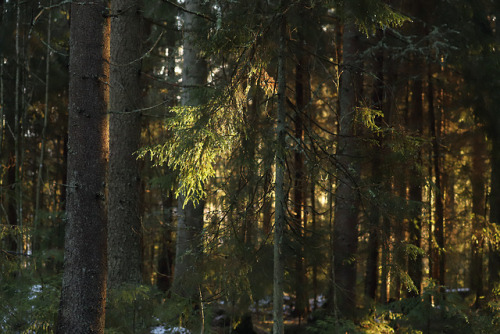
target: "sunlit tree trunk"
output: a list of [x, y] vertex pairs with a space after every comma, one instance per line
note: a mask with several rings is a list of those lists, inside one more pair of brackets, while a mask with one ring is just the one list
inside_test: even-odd
[[486, 186], [485, 182], [486, 172], [486, 159], [487, 155], [486, 148], [485, 135], [481, 128], [474, 128], [472, 148], [472, 168], [471, 172], [472, 200], [472, 236], [471, 249], [470, 278], [470, 287], [476, 298], [475, 305], [479, 306], [481, 296], [484, 296], [483, 277], [484, 265], [483, 267], [484, 242], [483, 229], [485, 228], [486, 200]]
[[107, 220], [105, 179], [108, 147], [107, 138], [107, 96], [109, 41], [109, 32], [107, 22], [103, 15], [106, 11], [106, 1], [84, 0], [71, 4], [70, 49], [69, 69], [70, 77], [69, 87], [68, 160], [67, 224], [66, 229], [64, 270], [57, 333], [103, 333], [106, 293], [107, 257]]
[[111, 5], [110, 67], [109, 136], [108, 213], [108, 288], [117, 287], [125, 283], [141, 283], [142, 252], [141, 247], [142, 235], [139, 166], [134, 154], [140, 147], [141, 121], [139, 109], [141, 105], [141, 91], [139, 82], [140, 78], [142, 48], [141, 31], [142, 25], [140, 0], [112, 0]]
[[335, 199], [334, 233], [335, 239], [334, 248], [336, 285], [338, 304], [342, 311], [346, 314], [353, 312], [356, 304], [356, 294], [355, 290], [357, 261], [356, 257], [358, 244], [359, 204], [360, 156], [360, 144], [355, 131], [355, 116], [357, 104], [357, 97], [361, 90], [361, 84], [358, 60], [358, 53], [360, 49], [360, 35], [354, 23], [349, 23], [344, 26], [343, 43], [343, 62], [340, 86], [340, 93], [339, 130], [337, 148], [337, 158], [338, 166]]
[[433, 248], [433, 258], [432, 260], [434, 268], [432, 276], [441, 285], [445, 286], [445, 267], [444, 222], [444, 215], [443, 194], [441, 170], [442, 160], [440, 146], [441, 126], [440, 117], [436, 119], [436, 109], [434, 103], [434, 86], [432, 80], [431, 68], [429, 65], [428, 82], [428, 108], [429, 124], [432, 141], [432, 156], [434, 180], [435, 221], [434, 238], [437, 247]]

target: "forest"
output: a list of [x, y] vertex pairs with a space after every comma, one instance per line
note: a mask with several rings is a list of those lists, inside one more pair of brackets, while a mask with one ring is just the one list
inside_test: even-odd
[[500, 35], [496, 22], [500, 14], [499, 0], [0, 0], [0, 333], [151, 333], [254, 334], [269, 333], [500, 333]]

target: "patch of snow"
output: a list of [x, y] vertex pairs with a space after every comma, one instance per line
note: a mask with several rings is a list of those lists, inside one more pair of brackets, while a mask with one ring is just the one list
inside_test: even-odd
[[158, 326], [153, 328], [152, 328], [150, 333], [153, 334], [191, 334], [191, 333], [188, 329], [181, 327], [170, 327]]
[[38, 294], [42, 292], [42, 285], [37, 284], [32, 286], [31, 286], [30, 290], [31, 290], [28, 297], [29, 300], [32, 300], [37, 297]]

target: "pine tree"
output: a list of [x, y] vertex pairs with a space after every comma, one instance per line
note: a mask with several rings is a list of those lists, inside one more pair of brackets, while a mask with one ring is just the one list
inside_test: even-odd
[[140, 111], [141, 99], [140, 79], [142, 48], [141, 31], [142, 27], [141, 12], [141, 1], [133, 0], [112, 0], [111, 5], [111, 11], [110, 62], [111, 66], [110, 70], [109, 133], [108, 218], [108, 287], [117, 287], [126, 283], [140, 283], [142, 279], [141, 274], [142, 261], [141, 256], [142, 251], [141, 247], [142, 235], [139, 166], [134, 154], [139, 148], [141, 129], [141, 115]]
[[107, 152], [106, 114], [107, 108], [107, 86], [108, 74], [107, 65], [109, 33], [105, 18], [106, 8], [106, 1], [86, 1], [71, 4], [69, 112], [67, 219], [64, 271], [57, 333], [103, 333], [106, 293], [107, 254], [106, 250], [107, 232], [107, 221], [105, 183]]

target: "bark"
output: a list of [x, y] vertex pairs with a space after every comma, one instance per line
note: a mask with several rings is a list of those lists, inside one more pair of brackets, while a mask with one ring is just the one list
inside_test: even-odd
[[51, 30], [52, 12], [49, 10], [48, 18], [47, 37], [46, 60], [45, 90], [44, 117], [41, 140], [41, 147], [40, 152], [35, 195], [35, 212], [34, 219], [32, 248], [34, 253], [38, 250], [40, 241], [37, 232], [39, 224], [40, 198], [43, 180], [42, 175], [44, 163], [44, 159], [46, 139], [46, 131], [48, 122], [49, 100], [50, 67], [50, 53], [51, 51], [49, 46], [51, 42]]
[[107, 126], [106, 122], [108, 69], [107, 65], [109, 35], [108, 26], [103, 15], [106, 9], [106, 1], [87, 0], [71, 3], [70, 52], [69, 71], [70, 75], [69, 90], [68, 153], [67, 225], [66, 229], [64, 270], [57, 333], [103, 333], [106, 294], [107, 252], [106, 246], [107, 236], [107, 216], [105, 192], [107, 149]]
[[167, 291], [171, 287], [173, 279], [173, 266], [175, 255], [173, 251], [173, 232], [172, 228], [173, 224], [173, 207], [174, 203], [173, 198], [174, 195], [167, 189], [163, 189], [162, 202], [163, 219], [164, 225], [161, 230], [160, 250], [158, 257], [158, 266], [157, 281], [156, 283], [158, 288], [163, 291]]
[[[161, 198], [162, 202], [163, 224], [161, 231], [160, 248], [157, 267], [158, 271], [156, 285], [160, 290], [165, 291], [171, 288], [173, 282], [175, 254], [174, 229], [174, 192], [167, 188], [162, 190]], [[166, 62], [167, 68], [167, 82], [173, 85], [177, 83], [175, 71], [176, 50], [178, 46], [178, 34], [171, 33], [166, 36], [166, 44], [168, 53]], [[172, 7], [167, 16], [167, 29], [175, 31], [177, 22], [176, 18], [178, 11]], [[172, 101], [168, 104], [171, 108], [176, 105], [176, 101], [173, 97], [178, 94], [178, 90], [173, 88]], [[163, 171], [164, 175], [168, 175], [174, 172], [166, 166]], [[166, 135], [168, 137], [168, 129]]]
[[304, 206], [306, 185], [305, 174], [304, 159], [302, 146], [304, 145], [304, 115], [311, 98], [310, 78], [309, 67], [309, 56], [300, 50], [298, 53], [298, 63], [296, 66], [295, 93], [296, 91], [296, 113], [294, 123], [294, 136], [298, 146], [294, 153], [294, 180], [293, 195], [294, 217], [293, 221], [296, 238], [295, 257], [296, 281], [295, 292], [296, 290], [295, 312], [299, 319], [308, 313], [308, 300], [306, 290], [306, 271], [304, 257], [304, 232], [306, 229], [306, 221], [304, 213]]
[[337, 160], [338, 164], [337, 183], [335, 198], [334, 246], [336, 286], [338, 305], [342, 305], [342, 310], [347, 314], [353, 313], [356, 303], [356, 294], [355, 290], [356, 278], [358, 235], [358, 228], [359, 200], [358, 185], [360, 178], [360, 144], [356, 136], [354, 119], [356, 110], [357, 97], [361, 90], [360, 75], [357, 71], [357, 56], [360, 46], [360, 35], [354, 23], [349, 23], [344, 26], [343, 43], [343, 66], [340, 87], [339, 133], [337, 147]]
[[141, 104], [140, 74], [142, 49], [141, 30], [142, 25], [141, 10], [142, 1], [138, 0], [112, 0], [111, 9], [110, 64], [109, 138], [108, 211], [108, 287], [113, 288], [125, 283], [137, 284], [141, 282], [142, 249], [141, 244], [142, 239], [140, 182], [138, 162], [134, 154], [140, 147], [141, 121], [139, 109]]
[[[371, 198], [370, 209], [368, 216], [370, 232], [368, 243], [368, 253], [365, 284], [365, 293], [370, 299], [375, 300], [377, 295], [377, 289], [379, 277], [379, 252], [380, 244], [384, 244], [390, 232], [386, 230], [387, 226], [381, 226], [381, 212], [377, 198]], [[384, 170], [383, 166], [384, 162], [383, 157], [388, 156], [384, 153], [382, 137], [375, 133], [373, 138], [378, 144], [374, 147], [370, 147], [374, 152], [371, 169], [372, 169], [371, 183], [373, 184], [373, 190], [375, 194], [380, 194], [382, 190], [382, 185], [385, 181]], [[377, 110], [381, 110], [382, 108], [384, 90], [383, 79], [383, 51], [378, 51], [374, 60], [374, 68], [376, 75], [374, 79], [372, 95], [372, 107]], [[383, 125], [379, 116], [375, 121], [378, 127]], [[382, 38], [380, 29], [377, 33], [377, 41]], [[386, 286], [382, 285], [381, 287], [382, 291]], [[383, 261], [382, 266], [387, 265]]]
[[22, 137], [21, 130], [21, 98], [20, 94], [21, 86], [21, 54], [20, 45], [21, 33], [20, 29], [21, 19], [21, 4], [19, 1], [16, 6], [16, 34], [15, 41], [16, 63], [15, 86], [14, 127], [14, 146], [15, 168], [14, 174], [15, 180], [14, 184], [16, 209], [16, 225], [18, 229], [17, 246], [17, 252], [22, 254], [24, 249], [23, 240], [23, 228], [22, 224], [23, 220], [22, 215], [22, 187], [21, 178], [22, 174], [21, 151], [21, 143]]
[[[419, 148], [416, 154], [416, 161], [414, 161], [408, 177], [409, 189], [409, 197], [411, 208], [410, 212], [409, 231], [409, 242], [413, 245], [420, 248], [422, 240], [421, 228], [422, 228], [421, 206], [422, 200], [422, 182], [418, 166], [421, 165], [421, 152]], [[422, 98], [423, 90], [423, 85], [421, 77], [417, 77], [412, 83], [411, 105], [409, 119], [409, 127], [415, 136], [421, 136], [423, 131], [423, 102]], [[408, 273], [416, 288], [416, 291], [411, 291], [409, 295], [416, 295], [420, 294], [422, 281], [422, 256], [417, 254], [411, 253], [408, 259]], [[421, 68], [422, 62], [415, 60], [415, 68]]]
[[484, 134], [481, 129], [475, 128], [472, 146], [472, 166], [471, 175], [472, 197], [472, 212], [473, 216], [472, 223], [472, 237], [471, 252], [470, 275], [470, 286], [471, 290], [476, 296], [475, 304], [479, 307], [480, 298], [484, 295], [483, 278], [483, 264], [484, 244], [483, 229], [485, 228], [486, 198], [486, 186], [485, 181], [486, 169], [486, 144]]
[[[199, 301], [199, 287], [201, 283], [200, 263], [203, 251], [202, 252], [201, 236], [203, 225], [204, 202], [193, 203], [192, 200], [185, 204], [185, 197], [181, 194], [178, 199], [178, 214], [175, 267], [173, 288], [175, 292], [184, 297]], [[197, 46], [196, 38], [202, 34], [204, 30], [203, 18], [190, 13], [203, 13], [202, 1], [194, 0], [187, 0], [184, 6], [188, 11], [184, 13], [183, 57], [184, 59], [182, 79], [183, 86], [182, 101], [182, 106], [199, 106], [205, 102], [203, 88], [207, 80], [207, 63], [200, 55], [200, 51]]]
[[[276, 134], [277, 139], [276, 154], [275, 189], [275, 213], [274, 240], [274, 247], [273, 252], [274, 256], [273, 281], [273, 334], [284, 334], [283, 306], [284, 280], [284, 256], [283, 252], [284, 234], [286, 226], [286, 196], [284, 186], [286, 138], [286, 63], [285, 55], [286, 49], [286, 16], [282, 13], [279, 31], [278, 75], [278, 104]], [[281, 10], [284, 10], [286, 1], [281, 1]]]
[[[490, 136], [492, 144], [490, 155], [491, 155], [491, 178], [490, 204], [490, 222], [493, 224], [500, 224], [500, 133], [494, 131]], [[500, 283], [500, 251], [499, 247], [490, 241], [489, 250], [488, 274], [489, 272], [488, 282], [490, 293], [496, 288], [496, 284]], [[500, 129], [500, 127], [496, 128]]]
[[433, 253], [434, 256], [432, 260], [434, 269], [432, 275], [432, 276], [440, 285], [445, 286], [445, 279], [444, 224], [444, 212], [442, 184], [441, 161], [440, 144], [441, 124], [440, 119], [436, 119], [436, 115], [434, 103], [434, 91], [431, 72], [429, 68], [428, 81], [428, 104], [429, 126], [431, 131], [432, 143], [433, 166], [434, 180], [435, 220], [434, 238], [437, 246]]

